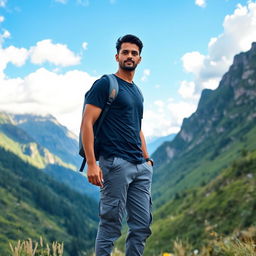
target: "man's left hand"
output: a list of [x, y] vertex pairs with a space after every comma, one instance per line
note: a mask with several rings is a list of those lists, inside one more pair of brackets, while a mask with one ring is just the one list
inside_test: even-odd
[[152, 162], [151, 161], [147, 161], [147, 164], [151, 166], [152, 166]]

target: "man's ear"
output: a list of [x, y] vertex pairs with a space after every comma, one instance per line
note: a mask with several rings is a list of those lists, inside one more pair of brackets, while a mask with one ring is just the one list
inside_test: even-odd
[[141, 61], [142, 59], [141, 55], [138, 63], [138, 65]]
[[115, 56], [116, 61], [118, 62], [119, 61], [119, 57], [117, 53]]

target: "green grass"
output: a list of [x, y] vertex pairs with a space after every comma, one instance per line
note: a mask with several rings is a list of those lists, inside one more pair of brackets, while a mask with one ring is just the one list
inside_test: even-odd
[[160, 252], [162, 250], [168, 250], [168, 246], [177, 238], [186, 239], [196, 248], [200, 248], [209, 242], [209, 235], [212, 230], [225, 235], [232, 233], [236, 229], [243, 229], [256, 224], [255, 215], [256, 217], [256, 151], [254, 151], [236, 161], [228, 168], [227, 168], [209, 184], [200, 188], [191, 189], [180, 194], [173, 200], [156, 210], [154, 215], [153, 234], [149, 239], [145, 252], [145, 256]]

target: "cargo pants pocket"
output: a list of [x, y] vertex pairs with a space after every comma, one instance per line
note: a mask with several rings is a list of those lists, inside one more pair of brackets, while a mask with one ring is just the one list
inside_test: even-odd
[[109, 197], [106, 196], [106, 197], [101, 198], [100, 204], [99, 215], [102, 219], [109, 221], [114, 222], [118, 221], [119, 217], [119, 201], [121, 201], [117, 198]]
[[150, 210], [149, 208], [150, 214], [150, 221], [149, 225], [151, 225], [153, 220], [152, 211], [152, 198], [150, 195]]

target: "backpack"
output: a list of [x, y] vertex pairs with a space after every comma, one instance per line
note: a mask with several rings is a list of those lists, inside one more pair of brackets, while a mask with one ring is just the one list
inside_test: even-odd
[[[111, 106], [111, 105], [117, 96], [118, 95], [119, 87], [117, 80], [114, 74], [108, 74], [101, 77], [107, 77], [109, 82], [109, 96], [104, 108], [103, 109], [100, 116], [93, 126], [94, 134], [94, 151], [96, 160], [100, 159], [99, 158], [99, 148], [97, 138], [98, 135], [103, 122]], [[79, 155], [84, 158], [79, 171], [82, 172], [85, 166], [86, 162], [86, 157], [83, 146], [82, 141], [81, 131], [80, 129], [79, 138]], [[86, 99], [91, 89], [85, 94], [85, 96], [82, 113], [83, 115], [86, 103]]]

